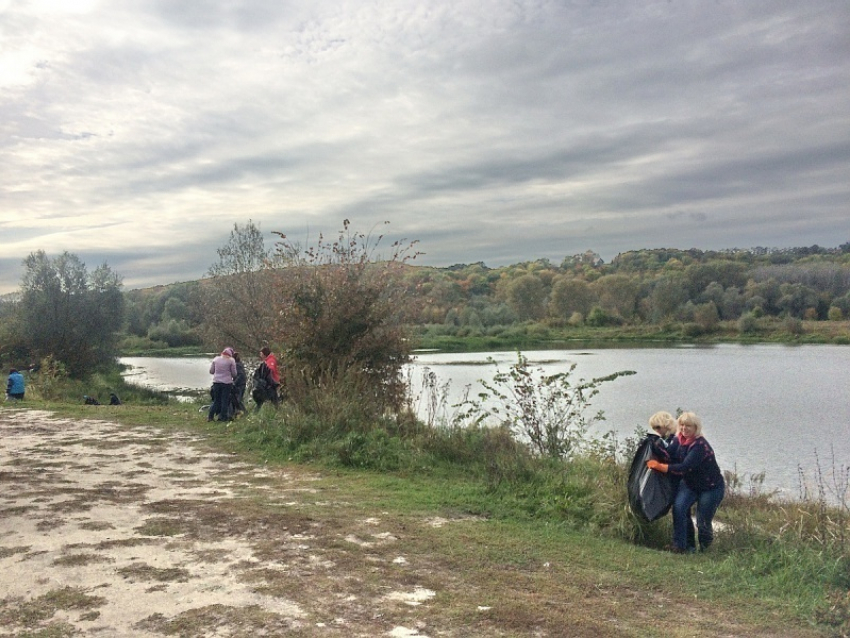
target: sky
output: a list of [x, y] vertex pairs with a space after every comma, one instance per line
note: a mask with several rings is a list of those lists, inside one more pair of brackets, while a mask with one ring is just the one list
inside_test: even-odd
[[321, 233], [334, 236], [347, 218], [356, 231], [385, 233], [385, 241], [418, 240], [418, 264], [440, 266], [481, 261], [491, 268], [546, 257], [555, 263], [590, 248], [608, 262], [621, 252], [649, 248], [835, 247], [850, 240], [850, 7], [848, 0], [386, 0], [0, 0], [0, 294], [18, 290], [27, 254], [74, 252], [91, 272], [105, 261], [129, 289], [198, 279], [206, 274], [235, 226], [253, 221], [274, 244], [273, 230], [308, 245]]

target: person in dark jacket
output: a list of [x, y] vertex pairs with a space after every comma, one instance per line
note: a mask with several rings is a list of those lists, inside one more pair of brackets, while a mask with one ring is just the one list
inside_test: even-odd
[[261, 362], [253, 374], [253, 384], [252, 397], [256, 404], [258, 411], [265, 402], [270, 401], [278, 408], [280, 401], [279, 390], [281, 383], [281, 378], [277, 360], [274, 355], [268, 347], [263, 347], [260, 351]]
[[8, 376], [6, 394], [8, 399], [23, 400], [25, 395], [25, 381], [23, 375], [15, 368], [11, 368]]
[[262, 361], [252, 374], [252, 398], [256, 405], [256, 410], [259, 411], [263, 404], [269, 401], [273, 401], [277, 406], [277, 388], [274, 382], [271, 371], [265, 361]]
[[280, 398], [279, 391], [281, 384], [281, 375], [277, 359], [267, 345], [260, 350], [260, 354], [268, 370], [268, 377], [270, 386], [268, 392], [268, 397], [276, 407], [279, 405]]
[[652, 459], [646, 463], [650, 469], [681, 477], [673, 507], [673, 543], [670, 550], [676, 553], [694, 552], [696, 548], [690, 537], [689, 528], [692, 524], [690, 515], [691, 507], [696, 505], [697, 538], [702, 552], [713, 543], [713, 518], [725, 494], [725, 483], [713, 450], [702, 434], [702, 423], [698, 416], [691, 412], [683, 412], [678, 419], [678, 433], [668, 449], [671, 461], [667, 464]]
[[231, 406], [234, 417], [238, 414], [246, 412], [244, 401], [244, 395], [247, 383], [247, 377], [244, 363], [239, 352], [234, 351], [233, 358], [236, 364], [236, 368], [237, 372], [233, 384], [231, 396]]

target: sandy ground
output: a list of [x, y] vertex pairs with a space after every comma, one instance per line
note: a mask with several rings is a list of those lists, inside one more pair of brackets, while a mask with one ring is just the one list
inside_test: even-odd
[[[229, 456], [211, 451], [189, 433], [166, 434], [156, 428], [130, 428], [99, 420], [63, 420], [39, 410], [0, 410], [0, 636], [52, 636], [88, 635], [109, 637], [198, 636], [358, 636], [426, 637], [429, 629], [406, 611], [429, 603], [436, 592], [418, 583], [392, 531], [382, 528], [380, 517], [346, 521], [333, 529], [305, 512], [310, 508], [339, 506], [322, 502], [311, 485], [315, 477], [242, 464]], [[345, 581], [345, 561], [374, 561], [396, 576], [379, 586]], [[311, 577], [311, 591], [304, 591], [305, 576]]]

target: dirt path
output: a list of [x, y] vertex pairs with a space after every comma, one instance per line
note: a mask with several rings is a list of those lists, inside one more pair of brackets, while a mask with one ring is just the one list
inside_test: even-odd
[[[348, 582], [338, 556], [392, 546], [395, 538], [376, 517], [354, 522], [348, 529], [331, 529], [303, 511], [340, 505], [318, 500], [313, 477], [249, 466], [208, 449], [190, 434], [166, 434], [154, 428], [128, 428], [105, 421], [56, 419], [46, 412], [2, 410], [0, 420], [0, 636], [32, 635], [57, 636], [84, 635], [134, 637], [164, 636], [425, 636], [412, 617], [409, 625], [401, 623], [411, 611], [435, 595], [404, 570], [406, 561], [401, 554], [375, 557], [399, 573], [374, 595]], [[335, 545], [337, 557], [332, 561], [323, 546]], [[304, 590], [306, 576], [314, 576], [311, 593]]]

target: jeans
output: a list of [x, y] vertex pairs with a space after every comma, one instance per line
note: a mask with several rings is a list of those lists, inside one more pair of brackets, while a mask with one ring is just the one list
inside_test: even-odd
[[673, 544], [675, 548], [686, 551], [691, 551], [695, 550], [694, 532], [690, 514], [692, 505], [696, 504], [696, 520], [697, 526], [696, 535], [701, 549], [705, 550], [710, 546], [714, 538], [712, 523], [715, 513], [725, 494], [725, 485], [722, 481], [718, 486], [709, 490], [698, 492], [690, 488], [685, 482], [681, 480], [673, 506]]
[[219, 421], [227, 421], [230, 417], [230, 408], [231, 384], [221, 383], [216, 382], [212, 384], [211, 392], [212, 402], [208, 415], [208, 420], [213, 420], [216, 415], [219, 415]]

